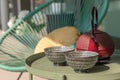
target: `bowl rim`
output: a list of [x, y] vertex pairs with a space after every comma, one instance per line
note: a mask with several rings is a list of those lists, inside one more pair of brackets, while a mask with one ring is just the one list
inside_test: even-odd
[[[44, 51], [46, 53], [47, 52], [47, 53], [66, 53], [66, 52], [71, 52], [74, 51], [75, 49], [69, 46], [53, 46], [53, 47], [48, 47], [44, 49]], [[66, 48], [66, 49], [64, 49], [63, 51], [58, 50], [58, 51], [56, 50], [54, 51], [54, 50], [52, 50], [53, 49], [57, 48], [58, 49]], [[69, 48], [67, 49], [67, 48]], [[51, 50], [50, 50], [51, 49]]]
[[[98, 52], [88, 51], [72, 51], [74, 52], [70, 52], [64, 55], [66, 56], [64, 57], [71, 58], [73, 59], [73, 56], [75, 56], [74, 58], [76, 58], [76, 57], [77, 54], [81, 56], [77, 56], [77, 58], [86, 58], [97, 57], [99, 56], [99, 53]], [[89, 54], [89, 56], [86, 56], [85, 55]], [[83, 56], [83, 55], [84, 55], [84, 56]]]

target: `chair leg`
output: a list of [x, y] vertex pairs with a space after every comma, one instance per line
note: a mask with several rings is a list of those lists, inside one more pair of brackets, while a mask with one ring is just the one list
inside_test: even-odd
[[29, 75], [29, 80], [33, 80], [33, 76], [30, 72]]
[[17, 80], [20, 80], [21, 76], [22, 76], [23, 72], [21, 72], [18, 77]]

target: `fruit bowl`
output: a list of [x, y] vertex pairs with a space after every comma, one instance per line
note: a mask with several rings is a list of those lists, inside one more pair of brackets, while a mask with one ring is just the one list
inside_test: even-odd
[[55, 47], [51, 47], [47, 48], [44, 49], [45, 54], [48, 59], [53, 62], [54, 65], [62, 66], [63, 64], [63, 66], [66, 65], [65, 54], [69, 52], [74, 51], [74, 49], [70, 47], [64, 46], [59, 46], [61, 47], [56, 46]]
[[79, 73], [80, 72], [86, 71], [90, 69], [95, 66], [96, 63], [98, 59], [98, 53], [90, 51], [73, 51], [75, 52], [71, 52], [65, 55], [66, 60], [68, 65], [73, 68], [75, 72]]

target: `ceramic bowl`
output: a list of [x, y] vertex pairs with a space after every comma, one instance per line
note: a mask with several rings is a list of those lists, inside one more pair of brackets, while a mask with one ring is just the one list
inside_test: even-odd
[[66, 65], [65, 54], [69, 52], [74, 51], [74, 49], [70, 47], [65, 46], [57, 47], [58, 46], [54, 47], [45, 48], [44, 51], [47, 58], [55, 64], [53, 65]]
[[73, 51], [75, 52], [71, 52], [65, 55], [66, 60], [68, 65], [72, 67], [73, 68], [75, 72], [80, 72], [85, 71], [91, 68], [95, 65], [98, 60], [98, 53], [89, 51], [81, 51], [77, 52], [79, 51]]

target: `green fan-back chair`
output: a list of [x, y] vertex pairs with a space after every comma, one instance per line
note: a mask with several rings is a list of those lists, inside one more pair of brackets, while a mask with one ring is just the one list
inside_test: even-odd
[[47, 0], [47, 1], [28, 14], [28, 15], [21, 19], [17, 20], [15, 24], [11, 27], [1, 36], [0, 37], [0, 68], [6, 70], [16, 72], [22, 72], [26, 71], [25, 64], [25, 60], [26, 58], [34, 53], [34, 50], [39, 40], [44, 36], [55, 29], [65, 26], [73, 26], [80, 30], [83, 33], [91, 29], [91, 10], [93, 6], [97, 7], [99, 15], [98, 13], [98, 15], [99, 21], [98, 19], [99, 24], [100, 24], [104, 17], [106, 13], [108, 8], [109, 0]]

